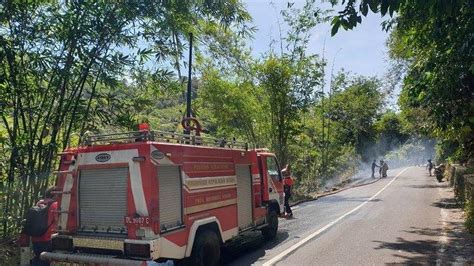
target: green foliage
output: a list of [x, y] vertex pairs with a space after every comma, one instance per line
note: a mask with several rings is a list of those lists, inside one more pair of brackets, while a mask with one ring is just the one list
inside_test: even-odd
[[397, 38], [393, 38], [393, 47], [403, 46], [405, 53], [393, 49], [393, 56], [403, 58], [411, 62], [404, 83], [400, 104], [403, 110], [425, 110], [426, 120], [422, 123], [431, 135], [443, 141], [454, 143], [457, 148], [454, 152], [456, 159], [463, 161], [472, 154], [472, 135], [473, 122], [471, 118], [473, 116], [472, 91], [474, 84], [474, 74], [470, 69], [474, 56], [474, 52], [468, 46], [470, 41], [462, 37], [471, 34], [474, 26], [473, 11], [473, 6], [465, 1], [459, 1], [448, 6], [441, 3], [439, 7], [434, 5], [429, 8], [430, 17], [413, 11], [411, 7], [401, 8], [399, 21], [395, 31]]
[[[0, 5], [0, 113], [0, 145], [2, 149], [0, 175], [2, 222], [1, 230], [4, 237], [14, 233], [25, 210], [35, 202], [41, 192], [54, 181], [50, 174], [57, 164], [55, 153], [68, 146], [71, 135], [75, 133], [82, 136], [88, 130], [135, 128], [139, 116], [153, 114], [156, 101], [155, 95], [165, 96], [176, 91], [181, 85], [169, 66], [174, 66], [179, 71], [182, 54], [185, 48], [182, 44], [190, 31], [199, 39], [202, 35], [200, 25], [211, 23], [245, 32], [241, 25], [250, 18], [240, 1], [214, 1], [182, 3], [175, 1], [120, 1], [111, 3], [103, 1], [39, 1], [3, 1]], [[149, 72], [143, 70], [143, 65], [153, 59], [165, 67], [155, 67]]]
[[[432, 158], [433, 154], [433, 141], [429, 139], [422, 138], [416, 137], [412, 137], [405, 142], [396, 147], [391, 147], [385, 155], [384, 158], [390, 163], [392, 167], [396, 167], [406, 165], [422, 165], [426, 164], [428, 159]], [[380, 147], [383, 148], [384, 146]]]
[[210, 70], [203, 74], [199, 97], [197, 105], [199, 106], [199, 113], [205, 117], [212, 117], [213, 121], [209, 121], [206, 125], [207, 129], [217, 136], [222, 137], [231, 136], [242, 137], [250, 142], [253, 146], [260, 147], [265, 145], [267, 137], [263, 132], [268, 132], [268, 128], [265, 128], [266, 124], [262, 116], [263, 110], [265, 110], [265, 105], [258, 101], [263, 98], [263, 91], [255, 87], [250, 83], [238, 83], [224, 80], [219, 76], [217, 71]]
[[276, 151], [279, 158], [284, 165], [287, 161], [288, 149], [288, 141], [291, 135], [296, 135], [298, 127], [299, 110], [302, 106], [298, 105], [299, 95], [294, 89], [291, 83], [293, 74], [288, 61], [284, 59], [278, 59], [270, 56], [263, 64], [259, 66], [258, 71], [259, 79], [264, 93], [268, 95], [268, 108], [269, 114], [268, 118], [271, 126], [270, 132], [275, 136], [271, 138], [271, 144], [272, 150]]
[[474, 201], [472, 200], [470, 200], [465, 206], [465, 210], [464, 208], [466, 218], [465, 223], [466, 229], [472, 234], [474, 234]]
[[[367, 160], [376, 154], [381, 156], [388, 150], [405, 141], [400, 116], [390, 113], [386, 114], [381, 121], [376, 120], [382, 115], [383, 95], [380, 91], [380, 81], [374, 78], [354, 77], [343, 71], [333, 79], [334, 88], [330, 98], [316, 98], [315, 87], [319, 86], [323, 64], [315, 56], [306, 57], [299, 61], [291, 61], [291, 55], [286, 53], [281, 57], [271, 54], [260, 61], [246, 60], [246, 70], [235, 61], [237, 71], [230, 76], [224, 75], [227, 70], [217, 69], [203, 60], [202, 78], [198, 92], [198, 110], [201, 118], [205, 120], [209, 133], [220, 137], [239, 136], [256, 145], [270, 147], [278, 156], [281, 161], [293, 164], [294, 173], [298, 178], [298, 191], [303, 194], [315, 191], [328, 180], [336, 176], [350, 176], [356, 172], [361, 160]], [[391, 145], [379, 143], [381, 134], [387, 139], [397, 135], [400, 139]], [[325, 149], [326, 164], [322, 163], [323, 149]], [[328, 139], [323, 141], [321, 137], [323, 129]], [[324, 114], [326, 123], [323, 128], [321, 119]], [[379, 149], [371, 147], [379, 145]]]
[[469, 179], [473, 179], [474, 172], [474, 168], [471, 161], [468, 165], [466, 172], [465, 178], [465, 182], [466, 186], [465, 185], [466, 202], [464, 210], [466, 219], [465, 222], [466, 229], [472, 234], [474, 234], [474, 184], [471, 180], [470, 182]]
[[473, 114], [474, 110], [472, 92], [474, 85], [474, 68], [472, 63], [474, 59], [473, 42], [472, 36], [474, 27], [474, 6], [471, 0], [451, 1], [444, 1], [440, 0], [430, 1], [401, 0], [397, 1], [379, 0], [363, 0], [356, 7], [356, 1], [346, 1], [345, 8], [339, 15], [333, 18], [333, 35], [341, 25], [346, 29], [351, 29], [361, 22], [361, 15], [366, 16], [369, 10], [375, 13], [380, 12], [382, 16], [389, 14], [391, 18], [396, 11], [396, 17], [383, 23], [385, 29], [393, 28], [389, 45], [392, 58], [406, 62], [407, 70], [399, 102], [403, 112], [415, 131], [427, 135], [435, 137], [441, 141], [453, 143], [456, 148], [452, 153], [452, 160], [465, 161], [472, 156], [473, 146]]
[[[378, 13], [380, 12], [382, 16], [388, 15], [393, 18], [395, 12], [399, 11], [400, 7], [404, 5], [410, 6], [409, 5], [410, 2], [417, 2], [413, 0], [361, 0], [357, 6], [357, 1], [353, 0], [348, 0], [347, 2], [343, 0], [342, 3], [344, 5], [344, 9], [338, 12], [338, 15], [333, 17], [331, 22], [332, 26], [331, 32], [333, 36], [337, 33], [340, 27], [342, 27], [346, 30], [350, 30], [357, 26], [357, 24], [362, 23], [362, 16], [367, 16], [369, 10], [374, 13]], [[392, 21], [387, 21], [383, 23], [383, 27], [387, 30], [391, 27], [394, 22]], [[334, 1], [332, 6], [336, 5], [340, 1]], [[420, 4], [424, 6], [424, 3]], [[430, 2], [428, 1], [422, 1], [425, 2]]]
[[457, 166], [455, 167], [454, 176], [454, 192], [455, 198], [457, 202], [463, 205], [466, 203], [466, 199], [465, 186], [466, 186], [465, 181], [464, 174], [466, 174], [466, 168], [461, 166]]
[[281, 46], [279, 55], [272, 50], [259, 61], [254, 59], [250, 55], [250, 51], [234, 33], [227, 31], [216, 31], [211, 25], [205, 29], [210, 39], [209, 49], [200, 54], [197, 60], [199, 69], [203, 75], [203, 89], [199, 96], [200, 100], [201, 113], [208, 113], [212, 117], [213, 125], [209, 126], [218, 135], [225, 133], [243, 136], [247, 140], [257, 146], [269, 146], [278, 156], [281, 163], [285, 164], [292, 155], [288, 152], [301, 126], [301, 116], [308, 111], [315, 98], [314, 90], [322, 82], [322, 71], [323, 63], [318, 56], [307, 53], [307, 47], [309, 42], [310, 30], [323, 20], [324, 12], [317, 8], [314, 1], [308, 0], [302, 8], [296, 8], [291, 5], [287, 10], [282, 11], [282, 15], [289, 28], [285, 38], [280, 39]]
[[[295, 173], [302, 179], [301, 184], [306, 190], [314, 190], [315, 186], [322, 185], [328, 179], [335, 177], [347, 177], [352, 175], [356, 172], [361, 161], [366, 161], [378, 152], [375, 148], [378, 135], [375, 126], [375, 122], [382, 109], [383, 98], [379, 90], [379, 83], [375, 78], [351, 77], [348, 73], [342, 72], [335, 77], [333, 92], [329, 97], [320, 98], [309, 110], [309, 112], [301, 117], [301, 123], [300, 132], [294, 137], [295, 141], [289, 145], [291, 157], [291, 162], [296, 164]], [[384, 150], [377, 154], [382, 154], [387, 151]], [[324, 125], [322, 119], [323, 115], [325, 120]]]
[[[255, 59], [245, 41], [256, 30], [246, 23], [251, 18], [240, 1], [212, 1], [183, 3], [174, 1], [76, 2], [7, 2], [0, 4], [0, 116], [0, 150], [0, 208], [3, 212], [3, 236], [14, 235], [24, 212], [54, 180], [49, 173], [57, 166], [56, 153], [69, 145], [73, 135], [78, 139], [88, 131], [108, 131], [133, 130], [141, 120], [148, 120], [153, 129], [179, 131], [185, 99], [182, 64], [189, 31], [193, 33], [197, 41], [195, 71], [198, 77], [192, 80], [194, 107], [193, 114], [201, 120], [209, 135], [225, 138], [242, 138], [257, 147], [270, 147], [278, 156], [281, 164], [292, 163], [299, 190], [305, 193], [314, 192], [329, 179], [338, 176], [346, 177], [355, 173], [360, 162], [385, 154], [388, 150], [405, 142], [407, 130], [429, 131], [431, 127], [413, 123], [419, 108], [428, 120], [434, 118], [423, 104], [412, 105], [413, 101], [425, 101], [431, 97], [428, 90], [413, 95], [405, 92], [403, 100], [407, 103], [402, 115], [383, 111], [383, 95], [380, 90], [381, 82], [376, 78], [357, 76], [342, 72], [333, 77], [330, 96], [320, 92], [326, 64], [318, 55], [309, 52], [310, 31], [317, 25], [328, 20], [327, 12], [317, 7], [314, 0], [307, 0], [300, 9], [291, 3], [281, 14], [287, 30], [277, 41], [272, 41], [270, 52]], [[394, 9], [392, 4], [363, 1], [363, 8], [392, 13]], [[336, 23], [348, 29], [361, 20], [358, 16], [345, 20], [342, 12]], [[390, 45], [397, 48], [404, 39], [404, 32], [400, 32]]]
[[388, 111], [382, 115], [379, 120], [377, 120], [375, 124], [375, 128], [379, 135], [378, 138], [383, 142], [379, 148], [385, 151], [388, 151], [405, 143], [409, 139], [410, 135], [409, 133], [405, 131], [406, 126], [405, 125], [407, 122], [398, 114], [392, 111]]
[[354, 145], [358, 154], [362, 155], [362, 160], [367, 161], [374, 156], [373, 151], [368, 150], [376, 141], [376, 128], [373, 126], [375, 121], [381, 113], [383, 101], [383, 97], [379, 89], [380, 85], [380, 81], [374, 78], [357, 77], [346, 82], [348, 86], [342, 91], [337, 90], [328, 104], [329, 111], [324, 112], [329, 119], [332, 137], [331, 142], [336, 146], [342, 146], [346, 144]]

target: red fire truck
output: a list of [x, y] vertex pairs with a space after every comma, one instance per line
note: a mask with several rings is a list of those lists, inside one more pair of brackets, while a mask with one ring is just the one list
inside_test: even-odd
[[40, 258], [51, 261], [80, 262], [84, 263], [142, 265], [147, 261], [171, 259], [193, 265], [214, 265], [219, 263], [221, 245], [248, 231], [260, 230], [267, 240], [276, 236], [278, 225], [278, 217], [283, 211], [283, 193], [281, 172], [276, 156], [266, 150], [250, 149], [243, 143], [193, 135], [145, 130], [137, 132], [87, 136], [79, 147], [68, 149], [62, 153], [57, 182], [59, 214], [58, 233], [52, 240], [53, 252], [43, 252]]

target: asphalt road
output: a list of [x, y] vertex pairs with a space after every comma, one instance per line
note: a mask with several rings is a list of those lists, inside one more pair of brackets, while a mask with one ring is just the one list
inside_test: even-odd
[[436, 203], [441, 200], [435, 177], [429, 177], [425, 169], [420, 167], [411, 167], [407, 168], [389, 170], [389, 176], [373, 184], [346, 190], [314, 201], [301, 204], [294, 209], [294, 219], [280, 219], [279, 232], [275, 240], [266, 243], [257, 231], [229, 245], [224, 251], [224, 263], [231, 265], [247, 265], [251, 264], [264, 265], [352, 265], [407, 263], [437, 264], [442, 234], [442, 226], [439, 221], [441, 208]]

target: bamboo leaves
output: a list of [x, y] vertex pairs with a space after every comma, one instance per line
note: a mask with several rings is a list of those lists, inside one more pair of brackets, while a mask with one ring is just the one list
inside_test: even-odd
[[[228, 25], [249, 19], [248, 15], [239, 2], [219, 3], [194, 3], [184, 4], [176, 2], [148, 1], [128, 1], [111, 3], [102, 1], [56, 1], [30, 2], [9, 1], [0, 3], [0, 136], [5, 153], [0, 158], [4, 168], [0, 174], [2, 180], [8, 180], [8, 191], [20, 188], [24, 194], [18, 198], [10, 198], [0, 203], [4, 217], [14, 213], [13, 217], [21, 217], [23, 212], [53, 180], [49, 178], [52, 169], [56, 167], [56, 152], [66, 147], [73, 132], [83, 134], [86, 130], [97, 129], [107, 124], [131, 127], [137, 121], [130, 110], [141, 108], [140, 104], [152, 105], [148, 92], [145, 97], [131, 97], [125, 91], [133, 89], [134, 85], [122, 85], [133, 79], [130, 74], [154, 58], [165, 66], [155, 68], [156, 82], [171, 84], [172, 69], [167, 68], [170, 62], [179, 60], [182, 49], [182, 35], [195, 30], [198, 21], [209, 20], [218, 21]], [[10, 222], [4, 219], [2, 230], [4, 236], [12, 234]], [[18, 202], [23, 208], [12, 208], [12, 202]]]

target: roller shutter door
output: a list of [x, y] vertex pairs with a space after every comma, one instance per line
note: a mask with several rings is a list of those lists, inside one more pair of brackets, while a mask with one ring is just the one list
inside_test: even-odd
[[242, 230], [252, 225], [252, 178], [249, 165], [236, 165], [237, 188], [238, 208], [238, 220], [239, 228]]
[[93, 169], [81, 170], [79, 181], [79, 231], [90, 231], [108, 233], [117, 233], [126, 234], [126, 228], [123, 221], [127, 211], [127, 196], [128, 170], [127, 166], [121, 168], [99, 169]]
[[159, 186], [159, 207], [160, 215], [159, 213], [161, 231], [165, 231], [182, 225], [182, 188], [180, 170], [180, 166], [160, 165], [157, 170]]

